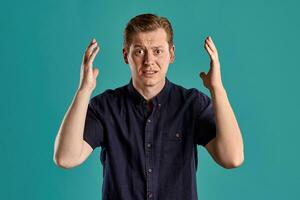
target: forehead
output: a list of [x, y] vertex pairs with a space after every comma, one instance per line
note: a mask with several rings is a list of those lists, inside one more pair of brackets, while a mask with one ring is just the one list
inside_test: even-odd
[[153, 31], [147, 32], [141, 32], [137, 33], [132, 36], [132, 41], [131, 46], [135, 47], [138, 46], [163, 46], [168, 45], [167, 39], [167, 35], [165, 30], [161, 28], [160, 28]]

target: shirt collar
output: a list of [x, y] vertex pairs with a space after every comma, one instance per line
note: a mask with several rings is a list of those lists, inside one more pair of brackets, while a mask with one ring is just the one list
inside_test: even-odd
[[[166, 102], [169, 95], [170, 90], [172, 83], [167, 79], [169, 78], [165, 77], [165, 84], [161, 91], [154, 97], [152, 98], [154, 106], [156, 104], [160, 106]], [[128, 91], [130, 96], [135, 104], [138, 105], [143, 104], [141, 103], [146, 103], [147, 101], [134, 87], [133, 85], [132, 78], [131, 78], [127, 86]]]

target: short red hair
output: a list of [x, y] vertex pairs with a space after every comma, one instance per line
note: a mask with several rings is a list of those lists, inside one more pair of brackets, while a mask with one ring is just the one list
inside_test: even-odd
[[167, 41], [170, 47], [174, 46], [173, 45], [173, 30], [171, 24], [167, 18], [155, 15], [156, 14], [152, 14], [148, 13], [150, 14], [144, 14], [138, 15], [133, 18], [128, 22], [124, 31], [124, 43], [123, 45], [127, 52], [129, 52], [129, 48], [131, 44], [133, 35], [140, 32], [146, 32], [153, 31], [159, 28], [163, 28], [166, 32], [167, 36]]

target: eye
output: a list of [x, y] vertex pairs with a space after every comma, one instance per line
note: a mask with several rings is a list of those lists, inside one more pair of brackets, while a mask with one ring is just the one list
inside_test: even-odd
[[143, 55], [144, 54], [144, 50], [140, 49], [136, 49], [135, 51], [135, 55], [140, 56], [138, 55]]
[[155, 54], [161, 54], [163, 51], [161, 49], [157, 49], [156, 51], [155, 49]]

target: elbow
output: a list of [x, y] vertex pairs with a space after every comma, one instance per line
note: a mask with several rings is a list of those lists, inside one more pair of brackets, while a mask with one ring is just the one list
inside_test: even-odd
[[227, 169], [231, 169], [239, 167], [244, 163], [244, 156], [243, 154], [238, 158], [234, 159], [230, 162], [227, 163], [223, 165], [222, 166]]
[[243, 164], [244, 160], [241, 160], [233, 162], [226, 167], [227, 169], [231, 169], [239, 167]]
[[53, 158], [53, 160], [56, 166], [57, 166], [64, 169], [70, 169], [76, 166], [76, 165], [70, 163], [65, 161], [66, 160], [64, 160], [60, 158], [56, 155], [54, 155]]
[[68, 169], [64, 162], [61, 160], [63, 159], [61, 159], [55, 154], [53, 157], [53, 161], [55, 164], [57, 166], [61, 168]]

